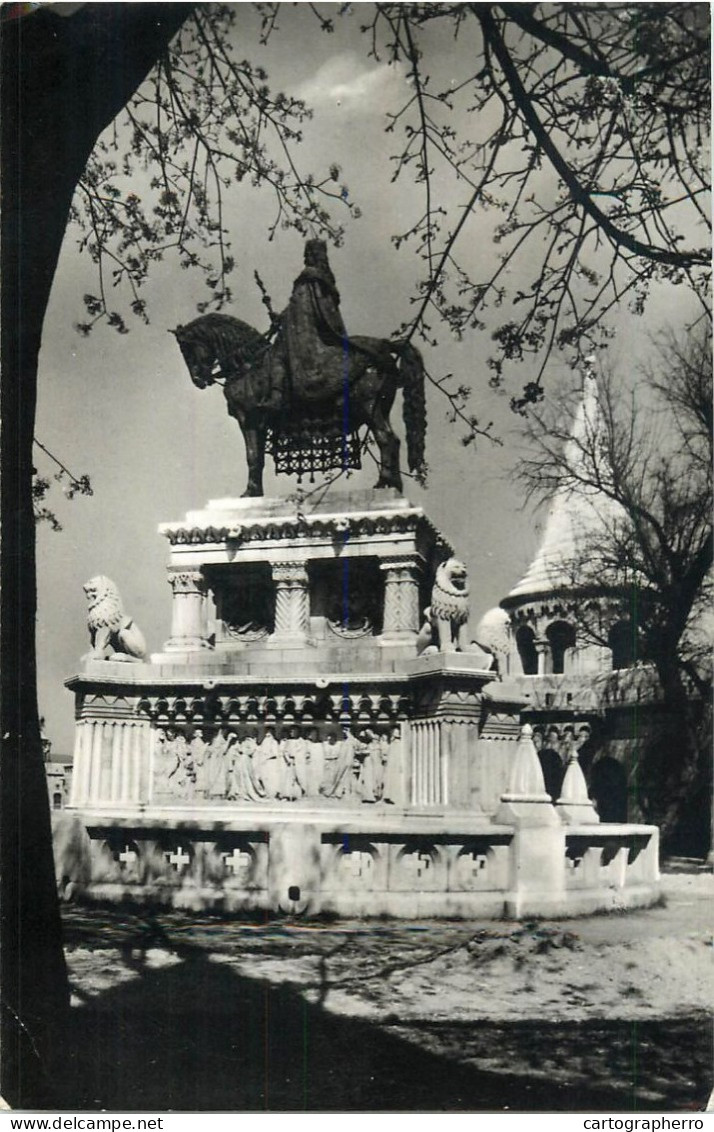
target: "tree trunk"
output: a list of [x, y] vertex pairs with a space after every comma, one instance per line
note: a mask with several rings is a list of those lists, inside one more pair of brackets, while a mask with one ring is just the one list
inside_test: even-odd
[[693, 699], [685, 685], [678, 655], [679, 639], [661, 642], [656, 665], [662, 691], [663, 723], [656, 740], [648, 744], [645, 750], [642, 770], [651, 792], [648, 818], [660, 826], [663, 851], [705, 856], [706, 848], [702, 843], [702, 830], [686, 827], [701, 824], [696, 818], [705, 796], [709, 796], [711, 787], [710, 760], [710, 742], [703, 738], [702, 732], [706, 730], [705, 705], [697, 699]]
[[0, 467], [3, 517], [1, 622], [2, 644], [2, 720], [0, 909], [3, 935], [0, 955], [3, 1005], [0, 1056], [0, 1089], [10, 1105], [24, 1107], [50, 1106], [55, 1095], [49, 1061], [69, 1003], [54, 873], [49, 809], [38, 719], [35, 646], [36, 588], [32, 474], [37, 365], [44, 318], [74, 190], [98, 136], [126, 102], [191, 10], [190, 4], [88, 4], [68, 19], [43, 10], [2, 24], [2, 402]]

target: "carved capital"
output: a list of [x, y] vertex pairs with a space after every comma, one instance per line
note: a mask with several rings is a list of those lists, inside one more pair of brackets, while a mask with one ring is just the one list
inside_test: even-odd
[[204, 597], [206, 590], [206, 581], [202, 573], [196, 570], [180, 571], [170, 572], [167, 580], [172, 589], [174, 595], [196, 593]]
[[385, 582], [408, 582], [417, 583], [420, 569], [420, 563], [415, 557], [403, 557], [387, 558], [379, 560], [379, 567], [385, 574]]
[[308, 584], [308, 578], [306, 566], [303, 562], [291, 561], [293, 562], [284, 562], [274, 563], [272, 567], [272, 576], [276, 585], [285, 588], [305, 588]]

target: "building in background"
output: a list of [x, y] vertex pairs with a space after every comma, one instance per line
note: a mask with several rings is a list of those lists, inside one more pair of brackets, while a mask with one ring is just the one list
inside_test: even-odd
[[[554, 780], [556, 755], [564, 768], [574, 744], [602, 821], [642, 821], [645, 817], [641, 763], [644, 748], [661, 727], [664, 708], [657, 672], [643, 652], [636, 625], [636, 592], [593, 568], [593, 549], [607, 544], [607, 532], [629, 521], [619, 506], [604, 493], [587, 488], [556, 491], [549, 505], [541, 544], [528, 570], [497, 607], [487, 612], [477, 628], [477, 639], [496, 653], [502, 675], [514, 681], [529, 703], [521, 718], [532, 725], [546, 779]], [[588, 374], [564, 461], [576, 480], [584, 446], [592, 451], [605, 432], [595, 382]]]
[[[70, 755], [52, 752], [52, 742], [43, 734], [42, 739], [43, 755], [50, 807], [54, 810], [62, 809], [67, 805], [70, 796], [72, 772], [72, 759]], [[41, 726], [45, 722], [41, 719]]]

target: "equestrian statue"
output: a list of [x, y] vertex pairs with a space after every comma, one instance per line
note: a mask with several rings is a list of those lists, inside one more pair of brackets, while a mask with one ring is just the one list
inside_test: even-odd
[[265, 335], [240, 319], [222, 313], [209, 313], [171, 331], [175, 335], [194, 385], [201, 389], [222, 381], [229, 414], [237, 420], [245, 440], [248, 474], [246, 496], [263, 496], [263, 474], [266, 451], [272, 455], [278, 472], [302, 474], [359, 468], [365, 443], [358, 433], [363, 428], [374, 437], [379, 453], [379, 477], [375, 486], [402, 489], [399, 461], [399, 441], [388, 420], [397, 389], [402, 388], [409, 471], [421, 476], [425, 473], [424, 448], [426, 425], [423, 364], [419, 352], [406, 340], [348, 336], [340, 311], [340, 299], [323, 241], [309, 240], [305, 246], [304, 269], [295, 282], [288, 306]]

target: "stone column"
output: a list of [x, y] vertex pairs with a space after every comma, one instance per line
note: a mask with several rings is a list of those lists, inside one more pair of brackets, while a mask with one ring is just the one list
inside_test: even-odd
[[112, 802], [119, 802], [121, 794], [122, 753], [123, 745], [123, 737], [127, 722], [122, 720], [115, 723], [113, 728], [112, 739], [111, 779], [110, 796]]
[[167, 651], [190, 651], [212, 647], [208, 639], [205, 609], [206, 582], [200, 570], [169, 571], [168, 581], [172, 588], [173, 600], [171, 637], [164, 646]]
[[549, 659], [550, 643], [547, 638], [535, 638], [534, 645], [537, 651], [538, 663], [538, 670], [537, 675], [541, 676], [548, 674], [548, 663]]
[[102, 759], [102, 751], [104, 743], [104, 720], [93, 720], [92, 725], [92, 736], [88, 792], [88, 799], [90, 803], [98, 802], [100, 796], [101, 771]]
[[420, 626], [419, 593], [419, 567], [416, 559], [406, 557], [380, 560], [380, 568], [384, 573], [384, 604], [382, 633], [379, 644], [386, 645], [414, 641], [418, 634]]
[[119, 800], [123, 803], [127, 803], [132, 800], [132, 775], [135, 725], [133, 721], [125, 725], [122, 741], [120, 792]]
[[426, 806], [445, 805], [448, 800], [448, 768], [442, 742], [441, 723], [438, 719], [412, 721], [411, 728], [411, 805], [416, 806]]
[[305, 564], [298, 561], [274, 563], [272, 567], [272, 575], [275, 586], [275, 624], [271, 642], [282, 647], [307, 645], [310, 625], [309, 614], [308, 576]]

